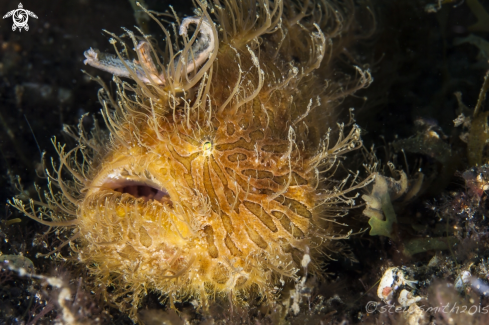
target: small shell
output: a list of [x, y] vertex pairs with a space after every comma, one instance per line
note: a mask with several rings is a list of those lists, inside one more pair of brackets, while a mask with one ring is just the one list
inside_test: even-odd
[[405, 289], [403, 289], [399, 295], [398, 301], [401, 306], [404, 307], [408, 307], [420, 300], [423, 298], [419, 296], [414, 296], [411, 292]]
[[456, 279], [455, 284], [455, 288], [459, 291], [463, 291], [465, 286], [470, 282], [471, 274], [469, 271], [462, 271]]
[[404, 271], [397, 267], [391, 267], [386, 270], [383, 275], [380, 282], [377, 292], [378, 297], [387, 303], [390, 303], [393, 297], [394, 292], [402, 285], [408, 285], [414, 288], [414, 284], [418, 281], [410, 281], [405, 279]]
[[436, 267], [440, 262], [440, 258], [436, 255], [434, 255], [431, 259], [428, 264], [428, 267]]
[[385, 271], [381, 279], [377, 292], [378, 297], [385, 302], [391, 302], [393, 294], [399, 285], [400, 284], [399, 279], [399, 273], [402, 277], [402, 272], [396, 267], [391, 267]]

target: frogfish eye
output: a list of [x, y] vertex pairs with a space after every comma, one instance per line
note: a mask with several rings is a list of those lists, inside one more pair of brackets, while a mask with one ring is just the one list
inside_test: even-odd
[[202, 146], [202, 151], [203, 149], [204, 154], [210, 154], [210, 153], [212, 149], [212, 142], [210, 141], [205, 141]]

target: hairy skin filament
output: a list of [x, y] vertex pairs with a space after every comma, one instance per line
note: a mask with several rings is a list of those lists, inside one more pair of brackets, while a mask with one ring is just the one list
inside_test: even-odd
[[[125, 29], [125, 39], [109, 32], [116, 56], [90, 49], [85, 52], [85, 64], [113, 74], [116, 91], [112, 95], [100, 78], [95, 78], [102, 86], [99, 95], [107, 133], [96, 126], [89, 135], [80, 123], [77, 130], [67, 127], [65, 131], [78, 140], [78, 146], [67, 153], [61, 145], [56, 145], [60, 159], [48, 172], [50, 184], [45, 196], [27, 206], [19, 199], [9, 202], [30, 218], [68, 232], [70, 239], [52, 253], [59, 257], [61, 247], [69, 243], [79, 264], [88, 268], [99, 286], [114, 288], [107, 298], [136, 320], [142, 298], [151, 290], [169, 298], [170, 304], [187, 299], [196, 299], [205, 310], [213, 299], [230, 299], [235, 305], [246, 305], [258, 300], [272, 304], [286, 281], [296, 281], [305, 266], [308, 274], [320, 275], [320, 256], [333, 249], [332, 240], [347, 238], [352, 231], [338, 231], [339, 221], [355, 203], [356, 191], [373, 179], [358, 181], [358, 174], [334, 181], [334, 172], [343, 156], [361, 147], [360, 128], [356, 125], [345, 126], [324, 117], [333, 114], [346, 96], [370, 84], [370, 72], [351, 67], [356, 79], [340, 78], [334, 64], [342, 38], [346, 38], [353, 30], [353, 4], [348, 0], [311, 1], [298, 6], [294, 1], [214, 0], [211, 4], [198, 2], [197, 16], [183, 19], [178, 29], [169, 32], [152, 12], [142, 8], [162, 29], [166, 37], [164, 47], [157, 50], [151, 37]], [[59, 193], [53, 192], [51, 184], [60, 189]]]
[[[114, 55], [101, 53], [97, 50], [91, 48], [84, 52], [85, 59], [84, 64], [100, 69], [120, 77], [133, 78], [132, 72], [142, 81], [147, 84], [153, 82], [159, 85], [165, 85], [165, 78], [164, 74], [158, 74], [155, 63], [151, 57], [151, 49], [149, 43], [145, 41], [140, 41], [136, 48], [140, 63], [132, 62], [125, 59], [121, 59]], [[176, 71], [183, 69], [180, 65], [184, 65], [187, 74], [193, 71], [207, 61], [214, 50], [217, 40], [210, 23], [203, 18], [190, 17], [183, 20], [179, 30], [179, 36], [186, 36], [188, 27], [191, 23], [198, 25], [200, 34], [200, 40], [196, 43], [194, 38], [190, 43], [195, 43], [191, 51], [184, 50], [182, 54], [175, 59], [178, 64]], [[187, 58], [181, 57], [187, 55]]]

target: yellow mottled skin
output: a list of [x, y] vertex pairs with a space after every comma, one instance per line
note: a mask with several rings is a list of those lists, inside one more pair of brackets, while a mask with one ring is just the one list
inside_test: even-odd
[[[111, 136], [104, 138], [99, 130], [89, 138], [81, 128], [77, 135], [80, 145], [68, 153], [58, 146], [61, 162], [50, 179], [60, 185], [62, 196], [52, 193], [47, 199], [50, 208], [40, 207], [43, 213], [50, 213], [52, 221], [43, 223], [73, 230], [72, 248], [79, 262], [89, 268], [97, 284], [114, 287], [107, 298], [135, 317], [142, 297], [150, 290], [170, 297], [170, 302], [193, 297], [206, 307], [209, 298], [227, 296], [236, 304], [247, 304], [252, 297], [273, 298], [282, 281], [297, 279], [304, 253], [313, 256], [309, 271], [318, 271], [316, 258], [332, 239], [347, 235], [337, 233], [332, 220], [345, 214], [346, 208], [354, 203], [347, 193], [363, 185], [329, 180], [339, 157], [361, 146], [359, 127], [353, 124], [345, 134], [342, 124], [333, 135], [327, 128], [325, 115], [331, 115], [343, 97], [368, 84], [369, 74], [358, 69], [356, 79], [341, 79], [331, 63], [336, 53], [334, 45], [347, 35], [351, 28], [352, 6], [349, 1], [319, 1], [299, 7], [288, 1], [226, 1], [221, 5], [217, 0], [212, 5], [213, 19], [209, 15], [209, 8], [200, 3], [202, 29], [208, 27], [216, 42], [214, 50], [196, 70], [185, 70], [186, 63], [167, 46], [165, 54], [157, 54], [148, 39], [130, 34], [138, 49], [134, 55], [139, 59], [131, 65], [116, 46], [122, 41], [114, 36], [113, 42], [119, 58], [120, 75], [132, 77], [131, 83], [115, 78], [118, 90], [114, 99], [104, 87], [100, 94], [104, 117]], [[183, 50], [197, 57], [201, 47], [208, 46], [203, 32], [200, 40], [171, 38]], [[17, 199], [13, 204], [29, 216], [38, 219]], [[62, 167], [73, 175], [72, 182], [62, 178]], [[101, 60], [96, 51], [90, 51], [90, 61]], [[73, 156], [76, 151], [83, 152], [83, 164]], [[97, 67], [112, 63], [96, 62]]]

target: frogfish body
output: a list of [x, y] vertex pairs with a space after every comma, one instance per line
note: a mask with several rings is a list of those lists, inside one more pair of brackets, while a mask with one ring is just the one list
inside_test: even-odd
[[[60, 162], [48, 176], [61, 190], [60, 195], [50, 191], [43, 206], [29, 205], [14, 199], [13, 204], [33, 219], [71, 232], [70, 246], [79, 263], [89, 268], [97, 285], [112, 287], [108, 298], [134, 317], [142, 299], [149, 290], [169, 297], [171, 302], [192, 298], [206, 306], [210, 297], [228, 297], [236, 304], [247, 304], [253, 296], [273, 300], [284, 281], [296, 280], [301, 268], [308, 266], [310, 272], [318, 271], [319, 255], [337, 238], [346, 236], [334, 227], [334, 219], [344, 215], [354, 199], [347, 194], [362, 185], [331, 178], [339, 157], [361, 146], [360, 131], [356, 125], [335, 127], [336, 131], [329, 130], [324, 115], [332, 115], [342, 98], [367, 85], [371, 79], [368, 73], [357, 68], [355, 78], [339, 78], [333, 64], [339, 46], [350, 30], [353, 7], [348, 1], [322, 1], [306, 3], [301, 7], [291, 1], [216, 0], [211, 4], [200, 3], [196, 16], [177, 21], [181, 29], [172, 33], [160, 24], [166, 36], [165, 48], [158, 48], [152, 38], [125, 30], [131, 46], [115, 35], [111, 39], [116, 55], [102, 53], [93, 49], [87, 50], [85, 63], [112, 73], [117, 87], [117, 94], [110, 94], [106, 86], [99, 93], [108, 132], [65, 129], [78, 139], [79, 146], [67, 152], [59, 145]], [[50, 216], [51, 221], [38, 219], [39, 213]], [[305, 255], [313, 261], [302, 265]], [[159, 23], [152, 13], [141, 8]]]

